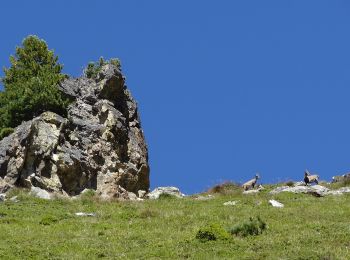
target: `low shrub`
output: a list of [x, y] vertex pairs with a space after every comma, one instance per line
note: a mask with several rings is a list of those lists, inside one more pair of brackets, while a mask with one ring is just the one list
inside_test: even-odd
[[239, 184], [232, 182], [224, 182], [224, 183], [216, 185], [208, 190], [207, 192], [213, 194], [221, 194], [225, 195], [226, 194], [230, 194], [236, 191], [240, 191], [240, 189], [241, 189]]
[[8, 136], [14, 132], [14, 129], [12, 128], [4, 128], [0, 130], [0, 140]]
[[258, 235], [262, 233], [266, 228], [267, 227], [266, 223], [262, 220], [261, 220], [259, 216], [255, 219], [251, 217], [249, 220], [249, 221], [241, 223], [236, 225], [228, 231], [233, 235], [245, 237], [251, 235]]
[[294, 186], [294, 182], [292, 181], [287, 181], [285, 184], [285, 185], [290, 187]]
[[220, 225], [215, 223], [211, 224], [208, 224], [210, 225], [203, 227], [198, 231], [195, 238], [202, 242], [212, 241], [219, 240], [226, 240], [230, 238], [230, 234]]

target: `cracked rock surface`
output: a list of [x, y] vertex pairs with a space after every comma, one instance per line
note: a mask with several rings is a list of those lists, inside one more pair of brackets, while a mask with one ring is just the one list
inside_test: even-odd
[[149, 175], [148, 152], [140, 121], [137, 105], [125, 85], [123, 76], [117, 67], [109, 64], [103, 66], [96, 80], [83, 77], [75, 79], [70, 78], [61, 83], [59, 87], [62, 92], [73, 101], [68, 108], [67, 118], [48, 111], [30, 121], [24, 122], [15, 129], [14, 133], [0, 141], [0, 193], [4, 193], [15, 186], [28, 187], [26, 188], [37, 187], [52, 193], [58, 193], [70, 196], [78, 195], [85, 189], [92, 189], [105, 198], [127, 198], [127, 194], [149, 189]]

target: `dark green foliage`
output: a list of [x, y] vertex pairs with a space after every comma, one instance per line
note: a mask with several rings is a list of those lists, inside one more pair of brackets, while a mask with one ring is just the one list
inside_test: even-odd
[[292, 181], [287, 181], [285, 184], [290, 187], [294, 186], [294, 182]]
[[2, 128], [0, 131], [0, 140], [4, 138], [5, 137], [6, 137], [14, 132], [14, 129], [12, 128]]
[[215, 223], [211, 224], [208, 224], [210, 225], [203, 227], [198, 231], [196, 235], [196, 239], [200, 240], [202, 242], [212, 241], [219, 240], [228, 240], [230, 237], [229, 233], [220, 225]]
[[58, 58], [51, 49], [50, 51], [45, 41], [40, 39], [36, 36], [29, 36], [22, 41], [22, 46], [16, 48], [16, 54], [10, 57], [11, 67], [3, 69], [5, 75], [1, 80], [4, 85], [4, 91], [0, 95], [0, 129], [17, 126], [23, 121], [29, 120], [45, 111], [50, 111], [55, 112], [61, 115], [65, 115], [68, 102], [57, 88], [58, 83], [66, 77], [61, 73], [62, 69], [62, 65], [58, 63]]
[[105, 61], [103, 57], [100, 57], [99, 61], [97, 62], [89, 62], [89, 63], [85, 69], [84, 72], [86, 77], [88, 78], [95, 79], [96, 81], [99, 72], [101, 71], [102, 66], [106, 64], [110, 64], [114, 65], [119, 69], [121, 69], [121, 64], [119, 59], [115, 58]]
[[233, 235], [235, 235], [245, 237], [251, 235], [258, 235], [262, 233], [266, 228], [267, 226], [265, 222], [260, 219], [260, 217], [258, 217], [255, 219], [251, 217], [249, 220], [249, 221], [239, 224], [236, 225], [231, 229], [228, 231]]

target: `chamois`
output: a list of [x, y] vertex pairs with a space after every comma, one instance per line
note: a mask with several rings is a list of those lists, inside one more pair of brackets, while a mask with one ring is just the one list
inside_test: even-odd
[[246, 191], [252, 188], [254, 188], [255, 185], [257, 181], [260, 177], [259, 174], [256, 174], [254, 179], [252, 179], [246, 182], [242, 185], [243, 189]]
[[307, 169], [304, 174], [304, 179], [305, 185], [306, 185], [310, 184], [314, 182], [314, 183], [318, 184], [319, 176], [320, 175], [310, 175], [310, 174]]

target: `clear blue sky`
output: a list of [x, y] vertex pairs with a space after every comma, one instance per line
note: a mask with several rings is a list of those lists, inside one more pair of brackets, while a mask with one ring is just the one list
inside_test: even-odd
[[128, 85], [139, 104], [143, 126], [149, 147], [152, 187], [164, 185], [176, 185], [186, 194], [202, 191], [216, 183], [226, 180], [241, 182], [252, 177], [257, 171], [261, 173], [263, 183], [282, 181], [290, 179], [302, 180], [304, 168], [320, 174], [322, 179], [329, 179], [334, 175], [350, 171], [350, 98], [350, 3], [346, 1], [229, 1], [180, 0], [174, 1], [86, 1], [26, 1], [1, 1], [1, 17], [0, 65], [9, 66], [8, 58], [26, 35], [35, 34], [46, 40], [50, 48], [54, 49], [64, 66], [64, 72], [78, 77], [87, 63], [102, 56], [106, 58], [117, 57], [121, 58]]

